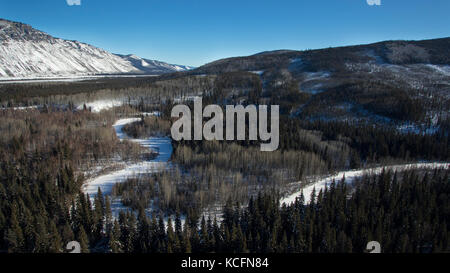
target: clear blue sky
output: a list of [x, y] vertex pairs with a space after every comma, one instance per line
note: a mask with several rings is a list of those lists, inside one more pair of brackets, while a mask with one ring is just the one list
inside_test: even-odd
[[81, 5], [69, 6], [65, 0], [0, 0], [0, 18], [23, 22], [57, 37], [85, 42], [105, 49], [114, 53], [128, 54], [132, 53], [146, 58], [162, 60], [172, 63], [199, 66], [205, 63], [225, 57], [248, 55], [268, 50], [283, 49], [310, 49], [344, 45], [366, 43], [394, 39], [424, 39], [450, 36], [450, 0], [381, 0], [381, 5], [368, 5], [367, 0], [272, 0], [268, 1], [240, 0], [124, 0], [81, 0]]

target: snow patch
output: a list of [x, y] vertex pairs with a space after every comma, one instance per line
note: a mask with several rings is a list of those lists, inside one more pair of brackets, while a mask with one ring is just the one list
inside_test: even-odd
[[439, 65], [427, 64], [428, 67], [433, 69], [438, 72], [446, 76], [450, 76], [450, 66], [448, 65]]
[[263, 70], [259, 70], [261, 71], [250, 71], [248, 72], [256, 74], [260, 76], [263, 74], [264, 74], [265, 71]]
[[91, 109], [91, 111], [97, 113], [102, 111], [103, 110], [112, 109], [110, 108], [118, 107], [123, 105], [123, 101], [119, 100], [99, 100], [95, 101], [81, 104], [77, 106], [77, 110], [82, 110], [84, 109], [84, 105], [86, 105], [87, 109]]

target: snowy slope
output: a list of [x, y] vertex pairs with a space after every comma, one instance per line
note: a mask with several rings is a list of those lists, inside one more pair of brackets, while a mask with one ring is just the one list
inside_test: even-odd
[[0, 19], [0, 80], [23, 78], [62, 77], [67, 77], [87, 75], [108, 74], [122, 74], [126, 73], [137, 74], [159, 74], [186, 70], [186, 67], [171, 65], [162, 62], [152, 61], [149, 63], [145, 60], [135, 62], [126, 56], [117, 55], [91, 45], [76, 41], [72, 41], [56, 38], [35, 29], [28, 25], [20, 23]]
[[134, 67], [144, 72], [158, 74], [176, 72], [190, 70], [194, 68], [189, 66], [170, 64], [163, 62], [155, 60], [151, 60], [142, 58], [133, 54], [128, 55], [124, 55], [116, 54], [125, 60], [129, 61]]

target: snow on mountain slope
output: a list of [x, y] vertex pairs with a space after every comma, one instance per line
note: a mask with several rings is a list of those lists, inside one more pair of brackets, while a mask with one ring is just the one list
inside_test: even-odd
[[159, 74], [178, 71], [187, 69], [180, 66], [172, 65], [156, 61], [153, 63], [135, 56], [138, 63], [130, 58], [114, 54], [99, 48], [84, 43], [55, 38], [43, 32], [37, 30], [28, 25], [16, 22], [0, 19], [0, 79], [5, 80], [19, 78], [62, 77], [103, 74]]
[[128, 61], [136, 68], [140, 70], [145, 72], [158, 74], [183, 71], [193, 69], [193, 67], [186, 66], [180, 65], [169, 64], [161, 61], [145, 59], [140, 57], [133, 54], [128, 55], [124, 55], [116, 54], [121, 58]]

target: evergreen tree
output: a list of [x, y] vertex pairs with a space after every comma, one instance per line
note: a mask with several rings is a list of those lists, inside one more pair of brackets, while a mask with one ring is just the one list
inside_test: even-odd
[[84, 226], [81, 226], [77, 235], [77, 240], [80, 244], [81, 249], [81, 253], [88, 253], [90, 252], [89, 245], [89, 240], [87, 235], [83, 227]]

